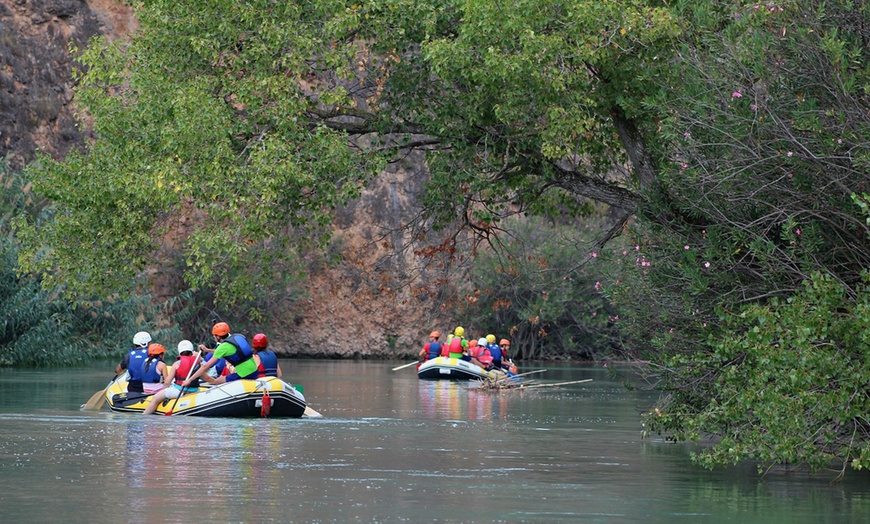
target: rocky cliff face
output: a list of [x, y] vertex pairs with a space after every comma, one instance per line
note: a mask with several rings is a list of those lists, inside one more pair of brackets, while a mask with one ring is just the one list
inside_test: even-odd
[[[333, 357], [403, 357], [417, 353], [430, 329], [448, 330], [449, 320], [429, 294], [415, 291], [413, 286], [398, 284], [411, 275], [418, 275], [417, 285], [431, 283], [434, 276], [418, 269], [415, 254], [397, 249], [409, 239], [398, 226], [416, 211], [416, 198], [426, 177], [421, 158], [412, 156], [373, 181], [358, 201], [337, 212], [335, 248], [346, 260], [336, 267], [317, 271], [308, 282], [309, 297], [293, 311], [275, 311], [267, 330], [274, 349], [282, 354]], [[134, 32], [136, 24], [130, 8], [110, 0], [0, 0], [0, 152], [14, 168], [21, 168], [39, 149], [60, 159], [91, 137], [87, 128], [80, 127], [74, 117], [72, 105], [72, 59], [68, 51], [70, 44], [81, 47], [94, 35], [121, 38]], [[157, 296], [171, 295], [178, 281], [158, 283]]]
[[110, 37], [130, 33], [136, 26], [128, 7], [105, 0], [85, 2], [79, 0], [0, 0], [0, 152], [16, 169], [33, 158], [35, 151], [42, 150], [51, 155], [64, 157], [71, 148], [81, 145], [88, 134], [88, 130], [79, 128], [72, 112], [72, 58], [69, 52], [69, 45], [81, 47], [93, 36], [104, 34]]

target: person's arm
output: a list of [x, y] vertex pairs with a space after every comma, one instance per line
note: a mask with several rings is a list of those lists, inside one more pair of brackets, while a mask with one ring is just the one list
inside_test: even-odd
[[177, 362], [170, 366], [165, 378], [164, 383], [165, 387], [170, 387], [173, 383], [177, 368], [178, 368], [179, 362]]
[[209, 368], [213, 366], [219, 359], [213, 355], [212, 355], [210, 359], [206, 362], [201, 365], [199, 369], [195, 372], [187, 379], [183, 382], [182, 386], [185, 387], [189, 386], [193, 381], [200, 378], [203, 374], [207, 372]]
[[116, 375], [120, 375], [124, 371], [126, 370], [129, 365], [129, 351], [123, 358], [121, 362], [116, 365], [115, 372]]
[[276, 374], [277, 378], [281, 379], [283, 377], [283, 373], [279, 364], [276, 363]]

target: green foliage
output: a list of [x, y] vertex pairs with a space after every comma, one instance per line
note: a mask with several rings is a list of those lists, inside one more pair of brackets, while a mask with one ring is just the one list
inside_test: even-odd
[[588, 227], [579, 231], [571, 226], [554, 226], [539, 220], [510, 220], [506, 226], [511, 236], [509, 242], [497, 251], [488, 250], [477, 253], [472, 272], [472, 294], [462, 318], [466, 318], [470, 329], [482, 336], [488, 333], [511, 339], [512, 357], [524, 359], [595, 359], [613, 356], [621, 350], [621, 341], [614, 323], [616, 319], [608, 302], [598, 291], [600, 266], [595, 264], [580, 265], [576, 257], [578, 246], [590, 240], [595, 232]]
[[259, 2], [220, 5], [213, 2], [156, 2], [145, 2], [137, 12], [142, 29], [131, 43], [97, 41], [78, 56], [83, 68], [75, 97], [82, 111], [93, 117], [97, 140], [83, 153], [72, 153], [62, 162], [45, 157], [29, 171], [36, 189], [53, 203], [51, 220], [19, 221], [17, 225], [23, 248], [20, 259], [23, 269], [40, 274], [48, 288], [62, 283], [69, 293], [127, 292], [136, 288], [136, 278], [168, 231], [184, 223], [185, 277], [192, 288], [211, 287], [217, 300], [228, 304], [254, 299], [254, 288], [270, 284], [276, 276], [288, 271], [297, 244], [319, 242], [327, 238], [331, 209], [358, 194], [359, 183], [381, 166], [377, 158], [359, 155], [343, 131], [333, 131], [306, 116], [328, 110], [317, 99], [349, 102], [339, 78], [347, 77], [351, 48], [337, 46], [330, 55], [330, 28], [320, 24], [344, 7], [328, 2], [305, 6]]
[[[869, 466], [870, 423], [866, 415], [870, 407], [866, 386], [870, 362], [870, 336], [866, 327], [870, 321], [870, 290], [863, 284], [855, 295], [829, 275], [815, 273], [805, 284], [802, 290], [787, 301], [773, 300], [768, 304], [748, 305], [736, 314], [723, 314], [724, 329], [708, 343], [709, 350], [694, 356], [693, 364], [709, 374], [709, 396], [704, 395], [703, 402], [692, 402], [684, 389], [663, 409], [647, 418], [652, 431], [675, 431], [681, 437], [698, 439], [707, 433], [719, 437], [715, 445], [695, 457], [698, 462], [709, 467], [748, 460], [757, 461], [761, 469], [774, 464], [806, 465], [816, 470], [838, 462], [860, 470]], [[684, 364], [672, 355], [670, 366], [683, 370]]]
[[136, 331], [147, 329], [158, 339], [162, 337], [178, 338], [178, 328], [157, 329], [144, 320], [159, 317], [159, 311], [151, 304], [150, 297], [136, 297], [123, 300], [116, 297], [107, 300], [69, 302], [55, 289], [45, 289], [38, 278], [20, 274], [17, 262], [18, 248], [10, 232], [10, 221], [18, 214], [35, 212], [36, 206], [29, 185], [22, 182], [21, 173], [11, 173], [3, 166], [0, 175], [3, 185], [0, 189], [0, 208], [6, 212], [0, 219], [0, 294], [0, 366], [16, 366], [39, 367], [78, 364], [105, 357], [122, 357]]
[[[661, 125], [663, 140], [658, 145], [660, 190], [643, 205], [632, 231], [647, 266], [643, 271], [629, 263], [606, 287], [634, 335], [653, 344], [650, 350], [661, 387], [671, 394], [651, 423], [678, 438], [698, 438], [709, 431], [723, 442], [699, 460], [708, 465], [751, 459], [763, 463], [805, 463], [816, 469], [833, 460], [853, 460], [867, 447], [863, 423], [833, 408], [863, 403], [863, 395], [846, 398], [867, 375], [860, 356], [866, 345], [859, 337], [866, 291], [862, 274], [870, 264], [866, 207], [855, 192], [868, 184], [861, 152], [870, 146], [866, 117], [870, 104], [867, 94], [866, 7], [855, 10], [849, 2], [803, 2], [697, 11], [687, 4], [684, 18], [722, 27], [720, 31], [696, 33], [684, 41], [680, 89], [657, 94], [672, 113]], [[854, 310], [854, 319], [840, 314]]]

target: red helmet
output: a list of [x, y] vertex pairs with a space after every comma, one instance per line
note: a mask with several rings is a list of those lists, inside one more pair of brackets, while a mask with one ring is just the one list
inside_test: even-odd
[[252, 343], [253, 347], [259, 349], [266, 348], [268, 344], [268, 340], [265, 334], [259, 333], [253, 336]]
[[148, 356], [156, 356], [165, 354], [166, 351], [164, 346], [157, 343], [153, 343], [148, 346]]
[[438, 339], [440, 337], [440, 333], [437, 331], [432, 331], [429, 335], [429, 337]]
[[230, 328], [228, 324], [224, 322], [219, 322], [214, 325], [212, 329], [212, 334], [216, 336], [227, 336], [230, 332]]

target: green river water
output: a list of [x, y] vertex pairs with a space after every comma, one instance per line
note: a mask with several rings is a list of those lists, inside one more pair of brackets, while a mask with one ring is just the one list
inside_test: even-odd
[[760, 478], [752, 464], [709, 472], [692, 465], [689, 454], [695, 447], [641, 436], [641, 414], [655, 402], [656, 393], [623, 387], [629, 375], [618, 376], [600, 367], [559, 364], [524, 365], [519, 371], [548, 370], [528, 377], [539, 384], [591, 379], [585, 383], [523, 391], [484, 392], [464, 383], [418, 380], [413, 368], [390, 371], [403, 362], [283, 360], [286, 381], [303, 385], [308, 404], [325, 416], [317, 419], [217, 419], [83, 412], [78, 408], [111, 379], [112, 362], [88, 368], [48, 370], [0, 370], [0, 497], [2, 522], [283, 522], [328, 523], [363, 522], [547, 523], [554, 522], [659, 523], [826, 523], [870, 522], [870, 474], [849, 472], [843, 482], [833, 483], [834, 471], [815, 475], [779, 470]]

